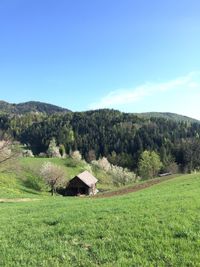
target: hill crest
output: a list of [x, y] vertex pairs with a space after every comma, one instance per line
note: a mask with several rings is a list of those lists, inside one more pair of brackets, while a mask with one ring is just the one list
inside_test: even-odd
[[159, 118], [168, 119], [181, 122], [181, 121], [184, 122], [188, 121], [189, 122], [199, 123], [200, 121], [196, 119], [183, 115], [177, 114], [178, 113], [164, 112], [145, 112], [143, 113], [135, 113], [135, 115], [136, 115], [143, 118]]
[[[12, 115], [15, 114], [19, 115], [23, 115], [29, 113], [41, 113], [49, 115], [51, 115], [55, 113], [62, 113], [73, 112], [67, 108], [63, 108], [59, 106], [43, 102], [37, 101], [29, 101], [22, 103], [9, 103], [5, 101], [1, 100], [0, 101], [0, 113], [4, 113]], [[145, 112], [143, 113], [129, 113], [127, 114], [132, 114], [138, 117], [146, 119], [155, 118], [160, 118], [167, 119], [179, 122], [183, 122], [200, 123], [200, 121], [196, 119], [186, 116], [174, 113], [168, 112]], [[124, 113], [117, 110], [107, 109], [102, 109], [98, 110], [93, 110], [82, 112], [80, 113], [89, 113], [102, 112], [106, 111]]]
[[36, 101], [30, 101], [22, 103], [17, 104], [13, 103], [9, 103], [5, 101], [0, 101], [0, 111], [1, 113], [14, 114], [22, 115], [28, 113], [44, 113], [50, 115], [56, 113], [63, 113], [70, 112], [70, 110], [54, 105], [42, 102]]

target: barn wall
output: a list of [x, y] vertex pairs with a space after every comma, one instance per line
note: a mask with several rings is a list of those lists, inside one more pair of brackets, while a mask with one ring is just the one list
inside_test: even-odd
[[88, 195], [89, 193], [89, 187], [84, 183], [77, 177], [75, 177], [75, 178], [71, 180], [66, 188], [66, 195], [74, 196], [75, 195], [80, 194], [84, 194]]

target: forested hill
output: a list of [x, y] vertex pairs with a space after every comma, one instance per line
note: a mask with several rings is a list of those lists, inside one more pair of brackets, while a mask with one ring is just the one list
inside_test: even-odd
[[[15, 114], [18, 115], [23, 115], [29, 113], [41, 113], [45, 114], [50, 115], [57, 113], [61, 113], [72, 112], [68, 109], [64, 108], [54, 105], [37, 101], [31, 101], [23, 103], [16, 104], [12, 104], [4, 101], [0, 101], [0, 114], [5, 113], [11, 115]], [[200, 121], [197, 120], [189, 117], [168, 112], [148, 112], [144, 113], [133, 113], [132, 115], [138, 116], [138, 117], [146, 119], [155, 118], [162, 118], [172, 120], [179, 122], [195, 122], [200, 123]]]
[[33, 113], [44, 113], [49, 115], [51, 114], [58, 113], [62, 113], [69, 112], [69, 110], [67, 109], [62, 108], [55, 105], [44, 103], [36, 101], [31, 101], [23, 103], [15, 104], [11, 104], [7, 102], [3, 101], [0, 101], [0, 113], [5, 113], [10, 115], [12, 114], [16, 114], [21, 115], [32, 112]]
[[135, 115], [136, 115], [143, 118], [161, 118], [173, 120], [179, 122], [183, 121], [184, 122], [195, 122], [200, 123], [200, 121], [197, 120], [189, 117], [173, 113], [167, 112], [147, 112], [145, 113], [135, 113]]
[[188, 121], [179, 121], [163, 118], [149, 118], [137, 116], [134, 114], [124, 113], [114, 110], [105, 109], [85, 112], [75, 112], [55, 113], [51, 115], [40, 113], [29, 113], [19, 116], [17, 115], [9, 116], [5, 114], [0, 115], [0, 137], [7, 136], [22, 143], [27, 145], [33, 152], [36, 155], [42, 152], [46, 152], [52, 139], [55, 139], [57, 145], [65, 149], [68, 154], [71, 151], [79, 150], [84, 158], [89, 161], [103, 156], [107, 157], [112, 164], [119, 165], [133, 169], [137, 168], [139, 159], [145, 150], [154, 151], [159, 154], [164, 167], [177, 164], [183, 170], [191, 170], [200, 168], [200, 123], [195, 123]]

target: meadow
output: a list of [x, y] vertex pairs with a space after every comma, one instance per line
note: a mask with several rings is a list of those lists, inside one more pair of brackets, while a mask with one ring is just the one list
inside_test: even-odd
[[200, 266], [200, 173], [180, 176], [140, 191], [121, 196], [109, 198], [88, 198], [52, 197], [40, 195], [35, 195], [35, 201], [19, 203], [0, 203], [0, 266], [72, 266], [117, 266], [174, 266]]
[[50, 162], [59, 166], [63, 169], [67, 181], [71, 179], [76, 175], [86, 170], [92, 172], [97, 177], [99, 181], [98, 188], [101, 190], [111, 190], [116, 188], [113, 185], [111, 176], [102, 170], [98, 169], [94, 170], [91, 169], [91, 165], [86, 163], [85, 161], [81, 161], [77, 162], [69, 157], [65, 159], [53, 158], [21, 158], [15, 163], [11, 162], [5, 168], [3, 172], [0, 168], [0, 198], [27, 197], [31, 198], [42, 195], [48, 195], [49, 188], [47, 188], [44, 181], [39, 174], [42, 166], [45, 162]]

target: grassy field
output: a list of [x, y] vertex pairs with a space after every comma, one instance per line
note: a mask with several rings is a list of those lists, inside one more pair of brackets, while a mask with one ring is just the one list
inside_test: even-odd
[[0, 266], [72, 266], [123, 266], [196, 266], [200, 266], [200, 174], [178, 177], [138, 192], [117, 197], [97, 199], [93, 198], [86, 198], [40, 197], [40, 200], [24, 203], [0, 203]]

